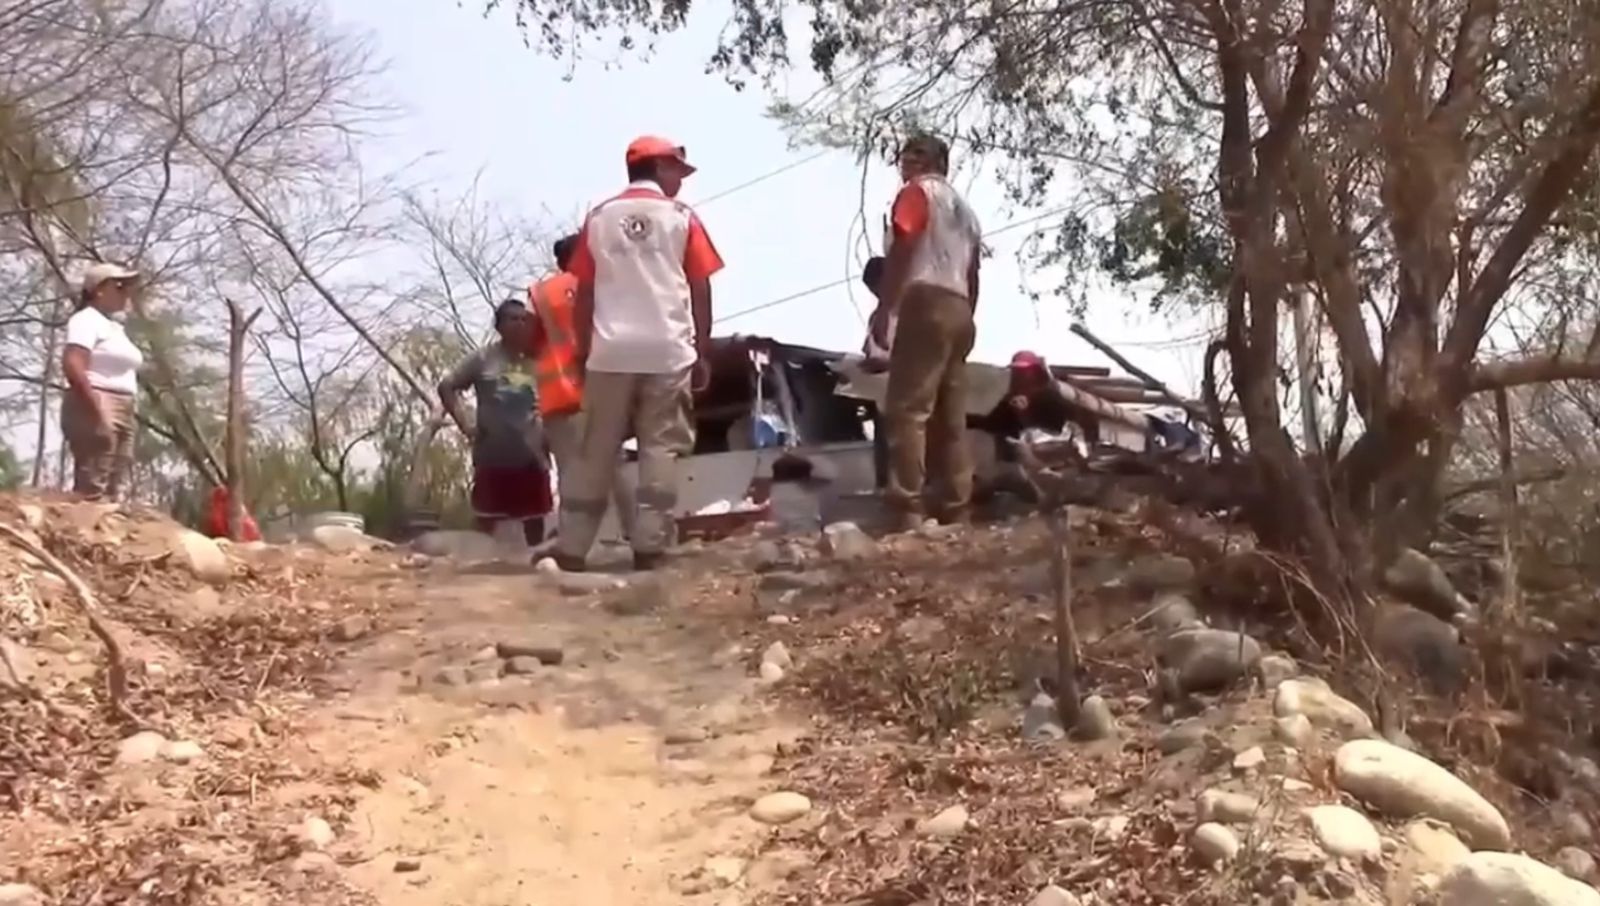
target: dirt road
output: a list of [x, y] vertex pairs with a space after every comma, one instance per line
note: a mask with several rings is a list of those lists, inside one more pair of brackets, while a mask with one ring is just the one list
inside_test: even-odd
[[[303, 744], [319, 756], [375, 772], [383, 781], [349, 813], [328, 853], [346, 864], [345, 878], [389, 906], [530, 906], [536, 904], [740, 903], [748, 893], [732, 885], [760, 830], [746, 815], [750, 799], [761, 791], [776, 746], [797, 734], [763, 704], [746, 657], [733, 639], [738, 621], [683, 617], [682, 609], [620, 617], [604, 608], [605, 596], [565, 596], [545, 578], [525, 573], [475, 574], [437, 565], [422, 578], [418, 607], [352, 650], [338, 679], [350, 695], [310, 713]], [[562, 651], [561, 664], [497, 679], [496, 643], [530, 641]]]

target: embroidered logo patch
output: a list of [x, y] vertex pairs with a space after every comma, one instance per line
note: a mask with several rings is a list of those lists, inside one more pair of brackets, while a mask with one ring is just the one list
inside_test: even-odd
[[651, 229], [650, 221], [646, 217], [631, 215], [622, 219], [620, 226], [623, 235], [630, 240], [639, 241], [647, 237]]

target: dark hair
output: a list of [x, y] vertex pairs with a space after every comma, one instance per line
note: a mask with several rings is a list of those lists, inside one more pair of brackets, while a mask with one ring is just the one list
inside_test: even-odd
[[882, 256], [874, 256], [867, 261], [862, 271], [862, 280], [869, 290], [876, 291], [883, 277], [883, 273], [886, 265], [886, 259]]
[[659, 158], [646, 158], [627, 164], [627, 175], [630, 182], [650, 180], [658, 180]]
[[937, 172], [944, 174], [948, 172], [950, 153], [948, 144], [942, 139], [928, 133], [919, 133], [909, 138], [902, 147], [901, 154], [914, 153], [925, 158]]
[[508, 298], [497, 306], [494, 313], [494, 325], [497, 330], [501, 328], [504, 320], [511, 315], [518, 312], [528, 314], [528, 308], [522, 300], [515, 298]]
[[81, 311], [91, 306], [93, 302], [95, 294], [93, 290], [86, 288], [80, 290], [75, 301], [74, 313]]
[[566, 270], [576, 249], [579, 238], [577, 234], [570, 234], [556, 241], [553, 245], [553, 252], [558, 268]]

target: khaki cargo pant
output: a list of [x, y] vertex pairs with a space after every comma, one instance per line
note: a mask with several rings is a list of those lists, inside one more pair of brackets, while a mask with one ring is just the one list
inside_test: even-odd
[[[545, 436], [557, 469], [560, 486], [560, 497], [563, 502], [568, 498], [570, 477], [580, 468], [579, 463], [584, 459], [583, 446], [584, 430], [588, 420], [586, 412], [581, 411], [567, 415], [550, 417], [545, 420]], [[631, 481], [625, 478], [619, 471], [615, 479], [611, 499], [616, 509], [619, 524], [625, 537], [632, 538], [635, 514], [635, 493]]]
[[64, 396], [61, 413], [61, 428], [74, 463], [74, 492], [87, 498], [118, 500], [132, 460], [135, 418], [135, 399], [131, 395], [97, 390], [93, 391], [101, 408], [109, 417], [113, 429], [108, 433], [102, 429], [96, 409], [70, 389]]
[[630, 539], [635, 554], [662, 553], [675, 535], [675, 510], [677, 502], [678, 459], [692, 451], [694, 439], [690, 369], [668, 374], [643, 374], [589, 371], [584, 382], [584, 423], [579, 457], [568, 477], [563, 479], [558, 554], [575, 559], [586, 557], [593, 545], [616, 481], [618, 459], [623, 442], [630, 434], [637, 438], [639, 479], [636, 513]]
[[972, 497], [973, 469], [966, 443], [966, 361], [974, 345], [975, 327], [971, 303], [964, 295], [923, 284], [912, 284], [900, 307], [898, 327], [891, 355], [884, 416], [888, 437], [889, 476], [885, 495], [888, 504], [904, 515], [922, 512], [922, 497], [930, 466], [937, 470], [932, 482], [944, 499], [939, 503], [944, 517], [966, 517]]

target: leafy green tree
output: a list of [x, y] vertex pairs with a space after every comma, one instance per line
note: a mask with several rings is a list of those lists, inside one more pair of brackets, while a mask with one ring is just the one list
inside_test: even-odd
[[[1194, 290], [1222, 313], [1224, 350], [1258, 492], [1249, 515], [1263, 542], [1302, 557], [1319, 588], [1356, 599], [1397, 544], [1425, 542], [1436, 524], [1440, 478], [1461, 434], [1463, 408], [1473, 393], [1552, 381], [1600, 379], [1600, 334], [1496, 348], [1488, 328], [1499, 320], [1555, 320], [1592, 310], [1600, 250], [1594, 152], [1600, 134], [1600, 5], [1593, 0], [1516, 4], [1469, 0], [1422, 4], [1395, 0], [1068, 0], [1043, 7], [1025, 3], [952, 4], [935, 0], [735, 1], [710, 65], [735, 81], [776, 78], [802, 59], [826, 84], [814, 98], [778, 110], [812, 137], [850, 136], [882, 152], [912, 125], [948, 135], [961, 155], [986, 157], [1000, 166], [1017, 202], [1065, 206], [1066, 241], [1055, 251], [1121, 277]], [[1315, 293], [1317, 314], [1336, 344], [1336, 369], [1348, 399], [1352, 440], [1307, 460], [1290, 436], [1278, 390], [1285, 302], [1300, 283]], [[700, 9], [689, 0], [619, 4], [601, 0], [506, 0], [531, 43], [569, 57], [617, 35], [627, 47], [681, 25]]]
[[24, 480], [24, 474], [22, 465], [15, 453], [8, 445], [0, 444], [0, 490], [14, 490], [21, 486]]

